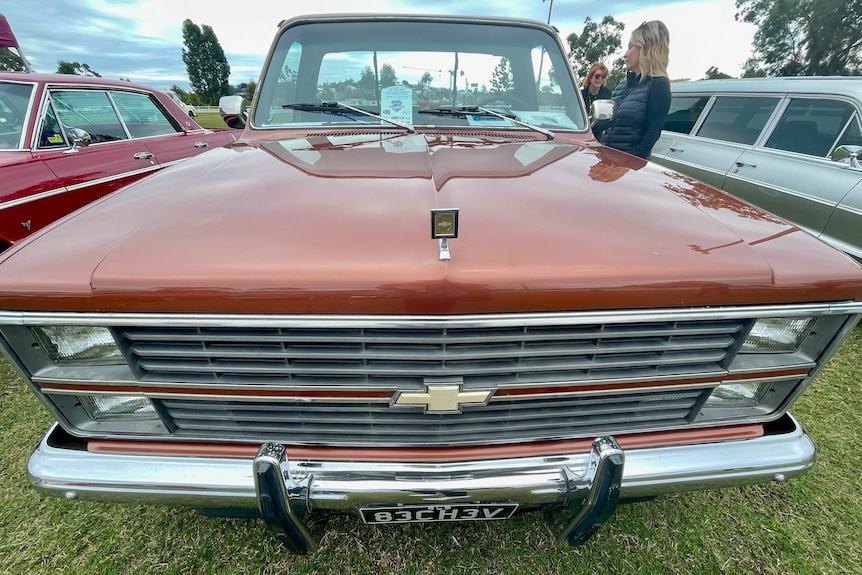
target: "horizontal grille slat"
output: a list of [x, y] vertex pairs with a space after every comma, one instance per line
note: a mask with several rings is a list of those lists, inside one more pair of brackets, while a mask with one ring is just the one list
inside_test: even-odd
[[130, 350], [143, 361], [151, 357], [162, 357], [169, 354], [174, 358], [207, 359], [216, 354], [222, 359], [303, 360], [339, 360], [346, 359], [418, 361], [486, 359], [509, 358], [515, 354], [522, 358], [567, 356], [571, 354], [599, 354], [642, 353], [653, 351], [697, 350], [706, 347], [725, 348], [733, 344], [733, 338], [726, 336], [719, 338], [677, 338], [672, 341], [613, 342], [602, 345], [588, 342], [579, 342], [575, 345], [522, 346], [516, 343], [507, 346], [487, 343], [459, 346], [452, 344], [445, 346], [416, 345], [408, 350], [380, 347], [369, 345], [359, 346], [333, 345], [328, 347], [260, 345], [230, 346], [171, 346], [143, 344], [135, 344]]

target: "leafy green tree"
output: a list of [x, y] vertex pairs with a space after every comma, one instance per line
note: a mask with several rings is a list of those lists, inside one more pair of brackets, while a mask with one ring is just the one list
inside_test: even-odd
[[419, 81], [418, 86], [421, 89], [427, 89], [433, 81], [433, 77], [429, 71], [424, 72]]
[[731, 78], [733, 77], [725, 73], [719, 71], [717, 67], [712, 66], [705, 72], [705, 79], [724, 79]]
[[398, 81], [394, 67], [388, 63], [384, 63], [380, 69], [380, 87], [384, 88], [398, 84]]
[[736, 0], [736, 19], [757, 25], [753, 41], [753, 66], [746, 66], [746, 70], [762, 69], [766, 74], [776, 76], [815, 75], [862, 75], [862, 6], [858, 0]]
[[567, 37], [569, 48], [569, 59], [577, 79], [582, 80], [586, 75], [591, 65], [597, 62], [605, 62], [609, 69], [608, 87], [612, 89], [625, 77], [624, 62], [622, 56], [611, 64], [607, 64], [611, 57], [621, 49], [622, 45], [621, 38], [625, 25], [607, 14], [599, 23], [587, 17], [581, 34], [573, 33]]
[[755, 58], [750, 58], [743, 64], [743, 78], [766, 77], [766, 71], [760, 67], [758, 62]]
[[377, 100], [377, 79], [374, 71], [370, 66], [366, 66], [362, 72], [358, 83], [358, 87], [363, 98]]
[[22, 57], [11, 49], [7, 47], [0, 47], [0, 71], [16, 71], [14, 72], [26, 71], [26, 66]]
[[182, 31], [184, 47], [182, 51], [182, 58], [187, 70], [191, 87], [208, 105], [215, 105], [221, 96], [230, 95], [229, 79], [230, 68], [222, 48], [212, 28], [206, 24], [200, 27], [188, 19], [183, 22]]
[[514, 88], [514, 80], [511, 68], [511, 64], [507, 58], [502, 57], [494, 70], [491, 81], [491, 92], [511, 92]]
[[61, 74], [78, 75], [96, 77], [101, 77], [101, 75], [90, 68], [87, 63], [69, 62], [61, 60], [58, 60], [58, 64], [57, 73]]
[[245, 86], [242, 92], [243, 99], [249, 102], [253, 99], [254, 94], [256, 90], [257, 84], [254, 80], [250, 80]]

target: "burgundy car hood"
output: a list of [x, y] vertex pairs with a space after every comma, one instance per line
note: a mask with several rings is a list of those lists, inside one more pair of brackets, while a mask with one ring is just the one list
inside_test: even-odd
[[[9, 251], [0, 269], [0, 304], [7, 309], [51, 309], [60, 298], [63, 310], [318, 313], [462, 313], [686, 306], [861, 299], [862, 271], [856, 263], [809, 235], [753, 207], [665, 169], [611, 150], [557, 141], [417, 135], [349, 135], [248, 143], [211, 151], [145, 179], [90, 206]], [[458, 208], [459, 236], [449, 241], [452, 260], [440, 261], [438, 241], [431, 238], [431, 209]]]

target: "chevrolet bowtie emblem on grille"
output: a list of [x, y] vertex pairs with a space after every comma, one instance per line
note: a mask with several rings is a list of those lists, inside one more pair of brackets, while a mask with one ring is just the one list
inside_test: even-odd
[[436, 383], [425, 383], [425, 392], [407, 392], [401, 391], [397, 392], [392, 402], [393, 406], [423, 405], [425, 413], [441, 414], [450, 413], [460, 413], [462, 405], [482, 405], [487, 404], [495, 390], [474, 390], [466, 391], [462, 390], [463, 384], [446, 382]]

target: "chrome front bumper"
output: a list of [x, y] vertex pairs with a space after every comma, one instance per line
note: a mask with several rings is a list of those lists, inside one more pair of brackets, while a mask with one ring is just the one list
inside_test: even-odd
[[[648, 497], [672, 492], [707, 489], [784, 480], [802, 474], [815, 464], [815, 446], [799, 424], [788, 415], [793, 431], [751, 439], [681, 446], [620, 450], [612, 438], [597, 438], [590, 453], [437, 463], [290, 460], [290, 453], [275, 444], [265, 444], [256, 458], [235, 458], [100, 454], [51, 446], [51, 429], [29, 460], [28, 473], [33, 486], [49, 495], [66, 498], [135, 503], [182, 505], [211, 509], [244, 509], [258, 512], [278, 532], [277, 525], [303, 531], [307, 515], [317, 512], [357, 513], [360, 508], [381, 505], [438, 505], [508, 501], [518, 503], [521, 510], [565, 506], [576, 516], [590, 513], [596, 527], [612, 512], [618, 498]], [[579, 543], [578, 528], [592, 533], [590, 525], [572, 526], [560, 536], [572, 544]], [[622, 478], [615, 490], [612, 478], [618, 466]]]

